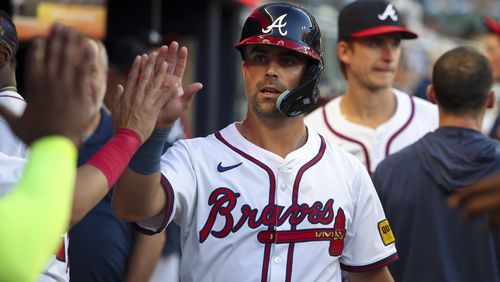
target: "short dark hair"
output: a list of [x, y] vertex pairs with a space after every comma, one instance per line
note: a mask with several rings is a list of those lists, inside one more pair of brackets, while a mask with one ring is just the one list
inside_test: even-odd
[[474, 48], [470, 47], [458, 47], [443, 54], [437, 61], [434, 66], [432, 80], [438, 105], [446, 111], [453, 114], [476, 114], [485, 107], [485, 104], [491, 90], [493, 82], [493, 77], [491, 65], [487, 58]]

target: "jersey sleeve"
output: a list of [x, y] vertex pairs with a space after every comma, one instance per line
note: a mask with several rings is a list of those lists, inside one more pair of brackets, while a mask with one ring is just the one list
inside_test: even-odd
[[175, 220], [178, 225], [182, 227], [190, 222], [190, 216], [194, 211], [193, 205], [196, 195], [196, 180], [195, 173], [189, 151], [185, 141], [178, 141], [162, 156], [161, 165], [161, 184], [165, 191], [167, 200], [164, 212], [153, 218], [135, 223], [137, 228], [142, 232], [146, 234], [154, 234], [163, 231], [172, 220]]
[[398, 258], [394, 242], [395, 240], [383, 210], [382, 206], [366, 169], [360, 163], [357, 167], [353, 177], [352, 188], [354, 192], [355, 208], [355, 213], [346, 235], [345, 246], [343, 255], [340, 260], [342, 270], [356, 272], [364, 272], [371, 271], [384, 266]]
[[[68, 228], [76, 174], [76, 165], [77, 151], [74, 145], [66, 138], [58, 137], [45, 137], [33, 143], [32, 150], [23, 175], [11, 192], [0, 198], [0, 266], [0, 281], [33, 281], [42, 271], [50, 256], [55, 253], [61, 242], [61, 236]], [[2, 165], [8, 165], [2, 161]]]
[[[0, 151], [10, 156], [15, 156], [19, 157], [26, 158], [28, 153], [28, 149], [26, 145], [13, 133], [9, 125], [5, 119], [0, 115], [0, 135], [2, 139], [2, 142], [0, 142]], [[26, 105], [26, 104], [21, 97], [13, 96], [0, 96], [0, 105], [2, 105], [18, 116], [22, 114]]]

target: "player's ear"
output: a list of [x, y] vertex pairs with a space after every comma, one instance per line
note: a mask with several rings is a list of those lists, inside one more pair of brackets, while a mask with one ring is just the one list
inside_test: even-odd
[[435, 96], [435, 92], [434, 88], [432, 84], [429, 84], [427, 87], [426, 92], [428, 100], [433, 104], [437, 104], [436, 98]]
[[349, 54], [351, 47], [346, 41], [340, 41], [337, 45], [337, 55], [339, 59], [342, 63], [348, 63], [350, 62], [349, 58], [350, 60]]
[[489, 109], [493, 108], [496, 102], [496, 94], [492, 89], [488, 95], [487, 103], [486, 105], [488, 109]]
[[10, 60], [10, 56], [8, 51], [4, 46], [0, 46], [0, 68], [2, 68], [7, 64], [8, 64]]

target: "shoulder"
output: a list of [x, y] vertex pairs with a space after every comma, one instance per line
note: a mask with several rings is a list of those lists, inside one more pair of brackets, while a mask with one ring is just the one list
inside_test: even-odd
[[10, 110], [19, 115], [23, 112], [26, 105], [26, 103], [23, 97], [19, 94], [13, 91], [2, 91], [4, 92], [0, 92], [0, 105], [2, 105], [6, 107]]
[[400, 104], [398, 104], [398, 107], [401, 107], [406, 110], [410, 110], [411, 107], [413, 107], [414, 114], [417, 120], [427, 123], [428, 122], [434, 126], [437, 126], [438, 118], [439, 118], [439, 114], [437, 106], [425, 100], [418, 97], [413, 96], [393, 88], [393, 92], [396, 96], [399, 101], [404, 101]]
[[318, 133], [318, 135], [322, 137], [326, 145], [326, 150], [333, 156], [332, 158], [336, 163], [336, 169], [343, 170], [347, 174], [351, 175], [352, 174], [356, 174], [357, 169], [366, 170], [366, 169], [359, 159], [336, 144], [329, 139], [324, 137]]
[[339, 104], [340, 99], [341, 95], [332, 99], [322, 106], [316, 109], [305, 117], [306, 121], [312, 119], [323, 119], [323, 115], [325, 114], [325, 111], [327, 115], [331, 112], [336, 110]]

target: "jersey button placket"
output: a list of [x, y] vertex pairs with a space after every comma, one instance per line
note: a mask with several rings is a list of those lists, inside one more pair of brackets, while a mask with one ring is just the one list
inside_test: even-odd
[[287, 186], [286, 183], [282, 183], [280, 184], [280, 188], [282, 191], [286, 191], [287, 190]]

